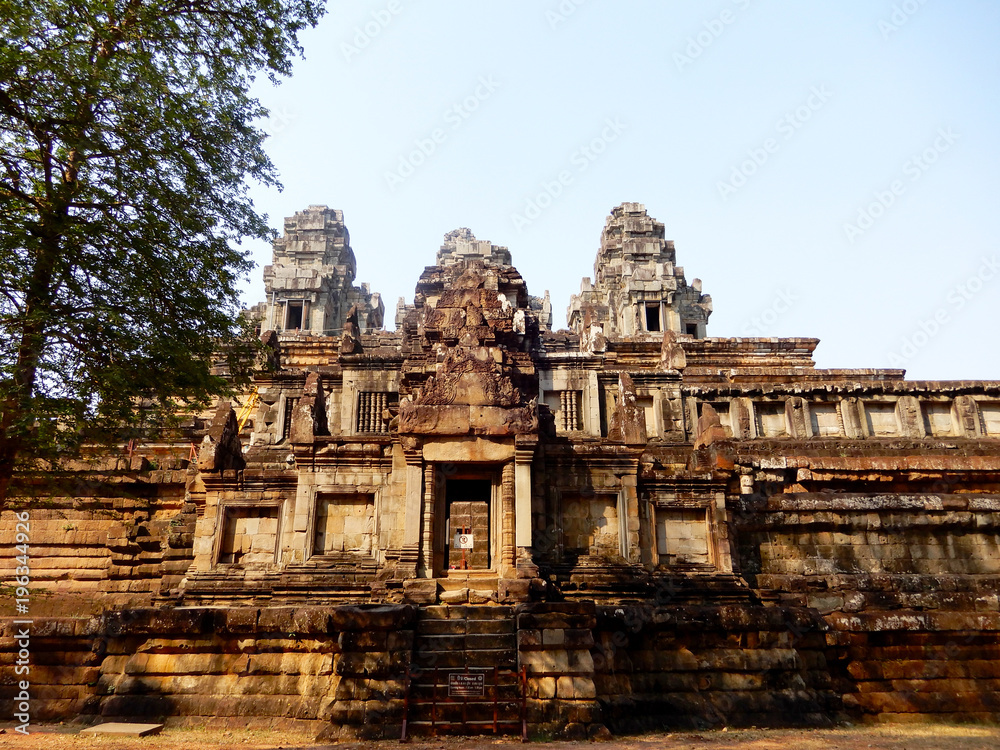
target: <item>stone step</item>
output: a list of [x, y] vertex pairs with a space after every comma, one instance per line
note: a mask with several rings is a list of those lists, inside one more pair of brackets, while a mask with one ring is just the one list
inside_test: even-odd
[[426, 635], [464, 635], [467, 631], [467, 621], [459, 619], [458, 620], [436, 619], [419, 619], [416, 624], [417, 637], [420, 638]]
[[490, 620], [437, 620], [433, 619], [427, 620], [419, 620], [416, 624], [416, 631], [418, 635], [448, 635], [471, 634], [516, 634], [516, 620], [512, 617], [508, 619]]
[[420, 608], [418, 616], [421, 621], [432, 620], [501, 620], [513, 618], [513, 608], [508, 606], [484, 605], [465, 605], [451, 606], [437, 605]]
[[502, 634], [443, 634], [437, 635], [423, 634], [419, 635], [414, 646], [424, 651], [444, 651], [449, 652], [458, 650], [474, 651], [479, 650], [517, 649], [516, 633], [504, 633]]
[[478, 668], [497, 667], [505, 669], [515, 669], [517, 665], [517, 649], [494, 649], [439, 651], [421, 651], [418, 643], [414, 648], [412, 662], [414, 666], [423, 669], [439, 668], [444, 669], [454, 669], [467, 667]]
[[516, 635], [516, 621], [513, 615], [508, 619], [486, 620], [466, 620], [466, 632], [471, 635], [486, 634], [507, 634]]
[[516, 621], [437, 621], [417, 622], [415, 630], [417, 637], [450, 636], [472, 635], [476, 636], [515, 635], [516, 631]]

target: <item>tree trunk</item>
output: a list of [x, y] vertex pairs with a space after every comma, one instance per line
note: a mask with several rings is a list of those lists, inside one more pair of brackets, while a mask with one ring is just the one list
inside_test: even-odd
[[60, 250], [58, 234], [52, 233], [40, 239], [38, 251], [25, 296], [25, 308], [16, 363], [0, 419], [0, 506], [6, 501], [11, 481], [21, 453], [25, 450], [30, 424], [38, 367], [46, 341], [46, 323], [51, 307], [55, 266]]

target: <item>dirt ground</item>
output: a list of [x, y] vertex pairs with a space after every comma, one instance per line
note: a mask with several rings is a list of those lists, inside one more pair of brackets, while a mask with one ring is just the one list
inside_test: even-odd
[[[546, 750], [582, 750], [593, 746], [608, 750], [831, 750], [995, 750], [1000, 746], [1000, 727], [937, 725], [892, 725], [816, 730], [731, 730], [654, 734], [617, 738], [604, 743], [572, 742], [543, 743]], [[404, 745], [393, 741], [374, 743], [343, 742], [333, 745], [316, 743], [307, 735], [285, 732], [188, 730], [168, 729], [159, 735], [145, 738], [117, 738], [78, 734], [78, 729], [66, 726], [33, 727], [30, 736], [19, 734], [8, 723], [0, 734], [0, 748], [22, 748], [27, 750], [284, 750], [334, 748], [338, 750], [477, 750], [484, 747], [505, 750], [522, 747], [520, 742], [507, 738], [445, 738], [415, 741]]]

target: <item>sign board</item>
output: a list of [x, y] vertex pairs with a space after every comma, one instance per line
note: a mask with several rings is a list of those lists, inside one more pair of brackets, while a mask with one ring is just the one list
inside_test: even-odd
[[464, 673], [449, 673], [448, 678], [448, 693], [449, 697], [482, 698], [485, 694], [485, 673], [474, 674]]
[[455, 533], [453, 548], [458, 549], [473, 549], [474, 547], [473, 533]]

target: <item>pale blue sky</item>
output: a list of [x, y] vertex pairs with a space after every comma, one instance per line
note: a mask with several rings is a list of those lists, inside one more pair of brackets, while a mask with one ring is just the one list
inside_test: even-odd
[[[665, 227], [689, 280], [700, 277], [715, 303], [707, 332], [713, 336], [808, 336], [822, 339], [815, 358], [821, 367], [905, 367], [912, 379], [1000, 379], [1000, 175], [1000, 4], [986, 0], [839, 1], [715, 0], [706, 3], [635, 0], [380, 0], [373, 2], [331, 2], [320, 26], [302, 37], [306, 57], [278, 89], [262, 85], [257, 92], [273, 113], [268, 148], [285, 184], [284, 192], [254, 189], [255, 202], [279, 231], [284, 217], [315, 203], [343, 209], [358, 263], [358, 278], [382, 293], [390, 327], [399, 295], [411, 300], [417, 276], [433, 260], [445, 232], [466, 225], [479, 237], [508, 247], [532, 294], [551, 293], [558, 327], [565, 325], [565, 309], [582, 276], [591, 276], [600, 233], [610, 208], [624, 201], [640, 201]], [[247, 289], [248, 303], [264, 298], [259, 268]], [[270, 263], [270, 247], [253, 245], [258, 264]], [[527, 206], [541, 194], [546, 207], [536, 214]]]

